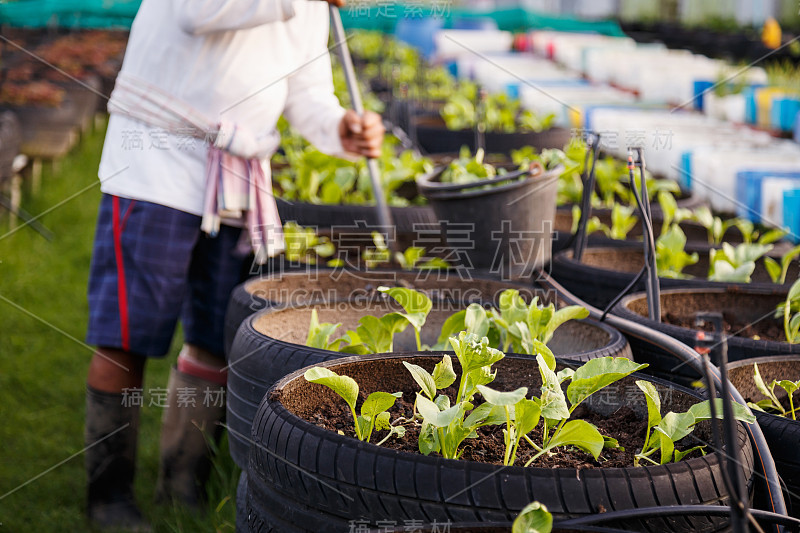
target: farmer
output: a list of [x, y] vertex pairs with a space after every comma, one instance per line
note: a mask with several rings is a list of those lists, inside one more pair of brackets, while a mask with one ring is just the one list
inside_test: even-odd
[[[88, 288], [90, 315], [87, 342], [97, 347], [88, 372], [86, 419], [86, 465], [88, 477], [88, 518], [99, 528], [150, 529], [135, 504], [132, 492], [140, 406], [164, 407], [157, 498], [177, 500], [194, 508], [202, 504], [203, 483], [210, 467], [207, 441], [218, 434], [225, 411], [223, 396], [226, 378], [223, 348], [223, 318], [230, 292], [239, 283], [251, 249], [259, 262], [283, 249], [280, 223], [271, 190], [268, 160], [279, 144], [276, 123], [280, 115], [323, 152], [342, 155], [379, 156], [383, 133], [380, 117], [372, 112], [361, 116], [341, 108], [333, 92], [328, 45], [328, 3], [309, 0], [144, 0], [133, 25], [123, 66], [109, 104], [110, 119], [99, 171], [102, 193]], [[183, 326], [184, 342], [166, 390], [142, 387], [146, 359], [166, 355], [179, 318]]]

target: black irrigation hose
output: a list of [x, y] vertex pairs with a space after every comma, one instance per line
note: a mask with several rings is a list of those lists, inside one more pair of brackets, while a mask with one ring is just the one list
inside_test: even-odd
[[[696, 351], [677, 340], [663, 333], [620, 317], [609, 315], [606, 319], [606, 323], [620, 330], [627, 335], [657, 345], [700, 373], [704, 374], [702, 358]], [[774, 461], [770, 452], [763, 433], [758, 422], [744, 425], [755, 448], [758, 461], [767, 484], [767, 489], [772, 512], [784, 516], [788, 514]], [[586, 303], [569, 292], [544, 271], [539, 271], [539, 280], [559, 293], [560, 297], [568, 304], [580, 305], [588, 309], [591, 317], [597, 319], [602, 316], [602, 311]], [[731, 399], [743, 405], [747, 404], [736, 388], [730, 387]], [[717, 386], [721, 386], [719, 371], [712, 367], [713, 380]], [[783, 529], [776, 525], [775, 531], [781, 533]]]
[[[642, 217], [644, 254], [645, 267], [647, 272], [646, 285], [648, 314], [650, 319], [661, 322], [660, 293], [660, 288], [656, 263], [656, 248], [650, 209], [649, 197], [647, 193], [646, 181], [644, 171], [645, 165], [641, 148], [637, 148], [638, 161], [634, 162], [632, 152], [629, 150], [628, 165], [631, 190]], [[638, 166], [640, 170], [641, 196], [637, 190], [635, 180], [634, 169]]]
[[643, 266], [638, 273], [631, 281], [606, 307], [603, 311], [599, 319], [600, 321], [604, 321], [609, 313], [624, 296], [626, 296], [641, 279], [647, 270], [647, 266]]
[[[701, 515], [724, 516], [729, 515], [729, 510], [726, 506], [712, 505], [678, 505], [674, 506], [664, 506], [623, 510], [595, 514], [558, 522], [554, 524], [554, 528], [566, 528], [584, 526], [590, 526], [598, 523], [629, 519], [642, 519], [656, 517], [667, 517], [677, 515]], [[751, 510], [753, 517], [762, 521], [792, 528], [788, 531], [800, 531], [800, 519], [762, 510]]]
[[[584, 162], [584, 173], [585, 177], [582, 177], [581, 212], [579, 223], [576, 233], [572, 235], [565, 248], [572, 247], [574, 242], [573, 257], [575, 260], [580, 261], [586, 247], [588, 238], [587, 231], [587, 226], [592, 212], [591, 199], [594, 191], [596, 179], [596, 164], [599, 157], [600, 134], [592, 133], [592, 143], [588, 147]], [[591, 168], [589, 164], [591, 156]]]

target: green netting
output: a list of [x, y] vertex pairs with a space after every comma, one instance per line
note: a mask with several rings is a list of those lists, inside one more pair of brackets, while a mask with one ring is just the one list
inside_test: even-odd
[[64, 27], [97, 28], [109, 28], [130, 27], [142, 0], [19, 0], [11, 2], [0, 2], [0, 24], [6, 24], [11, 26], [36, 28], [57, 26]]
[[573, 17], [557, 16], [529, 10], [521, 7], [507, 8], [487, 11], [464, 8], [449, 7], [449, 3], [434, 1], [431, 5], [423, 7], [418, 4], [384, 3], [378, 6], [368, 4], [362, 0], [354, 0], [342, 10], [343, 23], [346, 27], [381, 31], [392, 34], [396, 25], [402, 19], [417, 19], [425, 17], [436, 17], [444, 20], [444, 27], [451, 27], [453, 20], [461, 18], [492, 18], [501, 30], [516, 32], [540, 29], [575, 32], [592, 32], [614, 36], [625, 36], [623, 32], [616, 21], [591, 21], [578, 19]]
[[[624, 35], [617, 23], [612, 21], [586, 21], [570, 17], [556, 16], [533, 11], [520, 7], [483, 11], [466, 8], [451, 8], [450, 3], [443, 0], [435, 0], [427, 5], [417, 3], [383, 2], [379, 5], [361, 0], [351, 0], [350, 4], [340, 10], [345, 27], [380, 31], [393, 34], [397, 22], [404, 19], [438, 18], [444, 20], [444, 27], [451, 27], [453, 19], [464, 18], [490, 18], [496, 21], [499, 29], [513, 32], [540, 29], [579, 32], [594, 32], [609, 35], [620, 36]], [[39, 27], [52, 26], [97, 28], [116, 27], [129, 27], [140, 5], [142, 0], [20, 0], [8, 2], [0, 1], [0, 23], [21, 27]]]
[[532, 30], [549, 30], [569, 32], [590, 32], [614, 36], [625, 36], [617, 22], [613, 21], [593, 21], [578, 19], [573, 17], [554, 15], [538, 12], [519, 7], [488, 11], [478, 11], [470, 9], [456, 8], [452, 9], [452, 18], [491, 18], [496, 22], [500, 30], [515, 32], [522, 32]]

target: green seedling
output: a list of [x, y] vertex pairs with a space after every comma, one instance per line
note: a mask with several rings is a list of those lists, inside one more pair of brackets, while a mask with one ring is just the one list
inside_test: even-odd
[[499, 310], [491, 309], [491, 324], [497, 331], [502, 344], [502, 351], [508, 351], [510, 347], [517, 353], [535, 354], [539, 344], [548, 344], [557, 328], [569, 320], [586, 318], [589, 314], [587, 309], [579, 306], [570, 306], [556, 310], [552, 303], [547, 306], [539, 306], [537, 296], [527, 305], [516, 289], [509, 289], [501, 293], [499, 300]]
[[522, 510], [514, 521], [512, 527], [512, 533], [551, 533], [553, 525], [553, 518], [546, 506], [538, 502], [532, 502]]
[[[694, 451], [704, 452], [704, 446], [698, 446], [682, 451], [676, 449], [676, 443], [692, 433], [697, 423], [711, 419], [711, 407], [709, 401], [700, 402], [690, 407], [688, 411], [681, 413], [669, 412], [662, 417], [660, 396], [654, 384], [647, 381], [637, 380], [636, 384], [645, 395], [648, 412], [648, 426], [644, 444], [641, 452], [635, 456], [634, 466], [640, 466], [641, 462], [645, 461], [652, 464], [666, 464], [670, 462], [677, 462]], [[749, 423], [755, 422], [755, 418], [745, 407], [733, 401], [734, 416], [737, 420]], [[715, 403], [717, 418], [722, 418], [722, 399], [716, 398]], [[660, 463], [650, 457], [660, 451]]]
[[461, 454], [460, 446], [466, 438], [477, 438], [476, 430], [484, 425], [497, 424], [501, 414], [491, 411], [490, 406], [473, 409], [472, 399], [478, 386], [490, 383], [494, 378], [496, 373], [491, 370], [492, 365], [504, 357], [503, 353], [488, 346], [488, 339], [478, 337], [461, 332], [458, 337], [450, 339], [462, 371], [455, 402], [451, 405], [450, 398], [443, 394], [437, 394], [437, 389], [449, 387], [456, 379], [448, 356], [444, 356], [443, 361], [434, 368], [433, 374], [429, 374], [415, 365], [406, 365], [422, 390], [417, 395], [415, 407], [423, 421], [419, 437], [419, 451], [426, 455], [438, 451], [444, 458], [457, 459]]
[[[313, 265], [320, 259], [327, 259], [333, 256], [336, 252], [334, 244], [327, 237], [319, 236], [313, 228], [302, 227], [295, 222], [289, 220], [283, 227], [285, 249], [284, 254], [287, 260], [296, 263], [301, 263]], [[329, 259], [328, 266], [335, 266]]]
[[330, 323], [320, 323], [318, 319], [318, 314], [316, 309], [312, 309], [310, 326], [306, 341], [306, 345], [310, 347], [327, 350], [338, 351], [342, 345], [344, 341], [343, 339], [338, 339], [332, 342], [330, 340], [331, 336], [335, 333], [336, 329], [341, 326], [341, 323], [334, 324]]
[[421, 331], [432, 308], [432, 302], [428, 296], [423, 292], [401, 287], [379, 287], [378, 291], [386, 294], [392, 298], [403, 307], [405, 313], [396, 313], [401, 316], [414, 328], [417, 348], [420, 352], [422, 350], [421, 337], [420, 338]]
[[[748, 405], [752, 408], [760, 411], [769, 412], [782, 416], [796, 420], [796, 409], [794, 406], [793, 395], [800, 387], [800, 381], [780, 380], [773, 380], [768, 388], [762, 377], [756, 363], [754, 363], [754, 381], [758, 389], [766, 398], [755, 403], [749, 402]], [[784, 408], [774, 391], [776, 386], [781, 387], [787, 394], [790, 405], [789, 412]]]
[[794, 344], [800, 342], [800, 278], [792, 284], [785, 300], [776, 308], [776, 315], [783, 318], [784, 330], [787, 342]]
[[388, 430], [389, 434], [377, 445], [383, 444], [391, 435], [402, 439], [405, 433], [404, 426], [391, 426], [388, 411], [402, 395], [401, 393], [372, 392], [361, 405], [359, 416], [356, 410], [356, 406], [359, 394], [359, 387], [355, 380], [347, 376], [342, 376], [324, 367], [313, 367], [305, 372], [304, 377], [307, 381], [328, 387], [341, 397], [347, 403], [353, 417], [355, 433], [358, 439], [365, 442], [369, 442], [374, 430]]
[[673, 223], [668, 230], [656, 239], [656, 264], [659, 277], [682, 279], [688, 277], [683, 271], [685, 267], [697, 263], [699, 256], [696, 252], [691, 254], [685, 252], [685, 247], [687, 240], [685, 234], [678, 224]]
[[722, 250], [712, 249], [709, 253], [709, 274], [708, 278], [710, 281], [731, 282], [750, 283], [752, 275], [756, 267], [756, 262], [773, 248], [772, 244], [750, 243], [743, 243], [734, 247], [727, 243], [722, 243]]
[[775, 259], [768, 257], [764, 257], [764, 264], [773, 282], [776, 283], [782, 284], [786, 283], [786, 279], [790, 265], [800, 254], [800, 245], [799, 245], [792, 248], [785, 254], [781, 257], [780, 265]]

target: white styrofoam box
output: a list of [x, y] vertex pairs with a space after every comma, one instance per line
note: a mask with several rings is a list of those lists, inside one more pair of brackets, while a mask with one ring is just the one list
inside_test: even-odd
[[492, 92], [503, 92], [508, 84], [528, 79], [575, 80], [581, 78], [578, 74], [567, 70], [554, 64], [553, 62], [538, 58], [530, 54], [484, 54], [480, 56], [474, 55], [464, 56], [457, 59], [459, 77], [474, 80]]
[[573, 127], [570, 111], [581, 111], [588, 106], [622, 104], [634, 104], [635, 97], [630, 93], [624, 92], [607, 85], [588, 85], [567, 87], [537, 86], [534, 82], [533, 86], [520, 85], [519, 90], [520, 101], [523, 107], [541, 113], [555, 113], [557, 125], [568, 127]]
[[738, 94], [722, 96], [718, 96], [710, 91], [704, 95], [703, 108], [703, 112], [710, 117], [741, 124], [745, 123], [746, 113], [746, 100], [743, 94]]
[[619, 40], [612, 46], [605, 44], [588, 46], [583, 49], [581, 70], [588, 78], [598, 82], [606, 82], [610, 81], [612, 77], [611, 72], [618, 67], [620, 61], [624, 61], [626, 57], [633, 53], [639, 48], [634, 41], [623, 40]]
[[642, 99], [648, 101], [660, 101], [683, 106], [690, 106], [694, 99], [694, 80], [713, 78], [719, 71], [721, 62], [707, 58], [703, 56], [693, 55], [683, 57], [667, 55], [658, 61], [642, 65], [631, 76], [633, 88], [638, 91]]
[[551, 47], [554, 60], [574, 70], [581, 70], [583, 61], [583, 50], [587, 47], [598, 47], [635, 46], [634, 41], [627, 37], [616, 37], [598, 34], [545, 31], [535, 31], [530, 34], [533, 51], [541, 55], [546, 55]]
[[716, 120], [696, 113], [646, 109], [607, 107], [587, 110], [585, 124], [586, 128], [600, 133], [606, 139], [603, 144], [606, 150], [620, 157], [626, 157], [628, 144], [638, 144], [643, 146], [646, 162], [649, 169], [656, 174], [673, 179], [680, 179], [680, 159], [683, 152], [701, 146], [768, 146], [773, 140], [768, 134]]
[[783, 227], [784, 216], [783, 215], [783, 196], [784, 192], [789, 190], [800, 189], [800, 178], [770, 177], [762, 179], [761, 196], [761, 204], [760, 211], [762, 223], [776, 227]]
[[765, 147], [750, 147], [730, 146], [702, 147], [691, 150], [691, 189], [701, 198], [707, 199], [713, 209], [723, 212], [734, 213], [739, 209], [739, 203], [736, 196], [737, 173], [743, 170], [788, 171], [800, 169], [800, 146], [789, 141], [783, 142], [776, 141]]
[[494, 30], [438, 30], [434, 36], [434, 40], [436, 47], [435, 55], [437, 60], [452, 59], [460, 57], [481, 54], [501, 53], [510, 51], [513, 43], [513, 35], [509, 32]]

